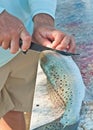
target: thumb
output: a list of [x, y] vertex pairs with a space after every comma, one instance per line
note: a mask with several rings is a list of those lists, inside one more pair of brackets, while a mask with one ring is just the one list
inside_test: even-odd
[[37, 40], [33, 40], [33, 41], [38, 43], [42, 45], [47, 47], [51, 47], [51, 41], [48, 39], [41, 37], [43, 38], [41, 38]]
[[51, 47], [51, 41], [47, 39], [42, 39], [42, 43], [41, 41], [42, 45], [43, 45], [47, 47]]

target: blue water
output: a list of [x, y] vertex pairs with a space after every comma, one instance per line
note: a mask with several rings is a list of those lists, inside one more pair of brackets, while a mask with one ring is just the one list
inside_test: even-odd
[[93, 42], [93, 0], [58, 0], [58, 2], [56, 14], [56, 27], [61, 30], [66, 32], [75, 36], [77, 44], [84, 43], [89, 43]]

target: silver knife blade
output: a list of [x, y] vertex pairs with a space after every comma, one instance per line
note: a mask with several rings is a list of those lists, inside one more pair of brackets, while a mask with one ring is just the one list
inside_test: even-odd
[[[31, 46], [28, 48], [39, 52], [46, 50], [50, 50], [55, 51], [63, 55], [68, 56], [79, 55], [81, 55], [77, 53], [73, 53], [65, 51], [58, 50], [47, 47], [41, 45], [33, 42], [31, 42]], [[22, 40], [20, 40], [19, 45], [21, 48], [22, 44]], [[22, 53], [27, 53], [25, 52], [24, 52]]]

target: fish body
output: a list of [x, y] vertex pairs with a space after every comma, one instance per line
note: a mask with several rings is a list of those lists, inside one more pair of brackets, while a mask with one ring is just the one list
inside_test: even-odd
[[60, 98], [64, 102], [65, 106], [65, 110], [63, 114], [61, 116], [60, 122], [63, 126], [64, 129], [65, 127], [73, 124], [79, 121], [80, 112], [83, 99], [84, 99], [85, 93], [85, 86], [82, 79], [81, 74], [77, 66], [73, 60], [70, 56], [64, 56], [56, 52], [47, 50], [45, 51], [43, 51], [40, 56], [40, 63], [41, 67], [43, 70], [45, 74], [50, 85], [51, 86], [52, 86], [55, 91]]

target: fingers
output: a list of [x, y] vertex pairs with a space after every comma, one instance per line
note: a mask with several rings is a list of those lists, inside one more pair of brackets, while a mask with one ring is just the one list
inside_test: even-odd
[[23, 51], [27, 51], [30, 46], [31, 42], [31, 38], [30, 34], [26, 31], [25, 27], [22, 29], [21, 30], [20, 35], [16, 36], [13, 37], [11, 41], [11, 45], [10, 49], [11, 53], [16, 53], [19, 49], [20, 48], [19, 44], [20, 38], [22, 40], [22, 44], [21, 48]]
[[57, 49], [62, 49], [62, 50], [66, 49], [69, 45], [70, 41], [70, 37], [66, 36], [62, 39], [61, 37], [60, 40], [57, 45], [56, 48]]
[[13, 37], [13, 39], [11, 41], [10, 47], [10, 51], [13, 55], [14, 54], [19, 50], [19, 38]]
[[27, 31], [25, 27], [21, 21], [16, 17], [13, 16], [5, 11], [4, 11], [2, 15], [0, 17], [0, 45], [3, 49], [7, 50], [5, 49], [10, 49], [11, 54], [12, 53], [16, 53], [19, 49], [20, 48], [19, 44], [19, 40], [21, 39], [23, 43], [22, 46], [22, 50], [24, 51], [28, 50], [29, 47], [31, 42], [31, 37], [29, 33]]
[[6, 49], [5, 50], [9, 48], [9, 42], [5, 41], [3, 41], [2, 44], [2, 48]]
[[75, 41], [73, 37], [68, 35], [61, 31], [56, 29], [53, 27], [52, 27], [45, 25], [43, 25], [39, 26], [41, 25], [37, 26], [36, 27], [34, 30], [34, 32], [32, 36], [34, 40], [32, 41], [34, 41], [48, 47], [55, 49], [62, 50], [66, 50], [72, 52], [76, 51], [75, 50], [76, 44], [75, 46]]
[[55, 30], [55, 32], [54, 30], [52, 34], [54, 38], [54, 39], [51, 45], [52, 48], [57, 48], [59, 44], [60, 44], [64, 37], [65, 36], [62, 32]]
[[63, 39], [63, 40], [60, 41], [56, 48], [56, 49], [61, 50], [66, 50], [70, 52], [75, 52], [76, 47], [74, 38], [70, 36], [66, 35]]
[[73, 37], [65, 34], [57, 30], [56, 30], [53, 35], [54, 36], [54, 40], [51, 45], [51, 47], [59, 50], [66, 50], [70, 52], [75, 52], [76, 46], [75, 41]]
[[31, 37], [29, 33], [27, 32], [25, 28], [21, 31], [20, 37], [22, 41], [22, 45], [21, 49], [24, 51], [28, 50], [31, 44]]
[[70, 52], [75, 52], [76, 51], [76, 47], [75, 40], [71, 35], [71, 41], [69, 45], [69, 48], [67, 50]]
[[22, 44], [23, 42], [21, 50], [22, 49], [24, 51], [28, 50], [29, 47], [31, 43], [31, 37], [29, 33], [27, 32], [25, 28], [24, 27], [22, 31], [21, 29], [20, 35], [19, 32], [12, 30], [10, 34], [7, 33], [7, 32], [2, 35], [2, 38], [4, 39], [0, 39], [0, 46], [2, 46], [2, 48], [6, 50], [7, 49], [9, 48], [11, 53], [14, 54], [19, 50], [20, 47], [19, 44], [20, 37], [22, 40]]
[[4, 33], [3, 36], [1, 33], [0, 38], [0, 46], [2, 46], [2, 48], [7, 49], [8, 49], [9, 45], [10, 37], [8, 34]]

